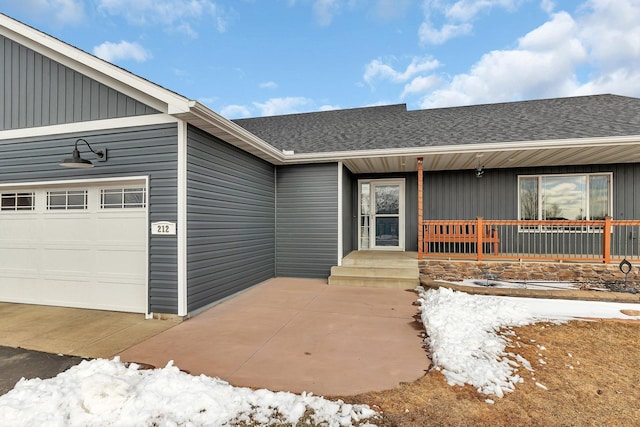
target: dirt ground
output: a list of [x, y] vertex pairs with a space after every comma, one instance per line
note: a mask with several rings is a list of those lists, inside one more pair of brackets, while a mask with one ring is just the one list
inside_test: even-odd
[[[343, 399], [352, 403], [366, 403], [384, 414], [383, 419], [374, 421], [377, 425], [386, 426], [602, 426], [638, 426], [640, 421], [640, 322], [609, 321], [574, 321], [563, 324], [538, 324], [512, 329], [517, 333], [512, 338], [513, 349], [507, 349], [524, 357], [533, 365], [534, 373], [522, 369], [518, 372], [526, 381], [517, 385], [515, 392], [509, 393], [503, 398], [481, 395], [472, 386], [458, 387], [449, 386], [440, 372], [432, 370], [419, 380], [386, 392], [374, 392]], [[489, 398], [495, 401], [492, 405], [485, 401]]]

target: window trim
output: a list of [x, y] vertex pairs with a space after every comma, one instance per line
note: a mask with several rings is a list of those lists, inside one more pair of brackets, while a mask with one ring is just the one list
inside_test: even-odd
[[[148, 192], [146, 187], [138, 185], [133, 186], [126, 186], [100, 187], [98, 195], [99, 196], [98, 205], [101, 211], [121, 210], [124, 209], [128, 210], [135, 209], [146, 209], [148, 204]], [[126, 190], [140, 190], [136, 192], [142, 195], [143, 199], [141, 203], [133, 203], [137, 206], [127, 206], [127, 202], [125, 202], [125, 197], [124, 197]], [[119, 205], [109, 204], [105, 205], [104, 200], [105, 192], [111, 192], [116, 191], [117, 189], [122, 196], [122, 201]]]
[[[88, 190], [86, 189], [47, 189], [45, 193], [46, 197], [45, 204], [45, 212], [59, 212], [63, 211], [68, 212], [87, 211], [89, 203]], [[51, 202], [51, 197], [52, 193], [59, 193], [53, 196], [62, 196], [64, 192], [65, 204], [52, 207]], [[70, 192], [72, 196], [78, 196], [82, 195], [84, 199], [84, 203], [81, 205], [72, 205], [71, 209], [69, 202]]]
[[[585, 172], [583, 173], [544, 174], [517, 175], [517, 217], [519, 221], [525, 221], [522, 219], [521, 186], [521, 180], [527, 178], [537, 178], [537, 184], [538, 195], [537, 206], [537, 218], [533, 221], [542, 221], [542, 213], [543, 205], [541, 200], [543, 195], [541, 190], [542, 186], [542, 179], [545, 177], [586, 177], [585, 193], [586, 215], [586, 220], [591, 220], [590, 203], [590, 176], [606, 176], [609, 178], [608, 183], [608, 215], [612, 217], [614, 203], [613, 198], [613, 172]], [[552, 231], [565, 227], [551, 226], [541, 226], [528, 227], [519, 226], [517, 231], [522, 232]], [[591, 229], [600, 229], [600, 227], [585, 227]]]

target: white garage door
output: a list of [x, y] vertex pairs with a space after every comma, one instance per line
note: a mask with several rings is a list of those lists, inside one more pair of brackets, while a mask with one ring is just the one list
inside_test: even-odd
[[68, 186], [61, 185], [41, 186], [37, 188], [1, 188], [0, 221], [0, 301], [88, 308], [145, 313], [147, 309], [147, 209], [146, 183], [110, 183]]

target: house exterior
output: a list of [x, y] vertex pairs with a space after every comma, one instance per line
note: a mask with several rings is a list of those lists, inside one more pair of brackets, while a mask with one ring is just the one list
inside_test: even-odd
[[[640, 220], [640, 99], [607, 95], [407, 112], [405, 104], [230, 121], [200, 104], [106, 62], [6, 16], [0, 14], [0, 106], [0, 301], [54, 305], [186, 316], [267, 279], [278, 276], [327, 278], [332, 266], [341, 264], [343, 257], [355, 250], [423, 251], [422, 220], [470, 220], [479, 216], [496, 220], [548, 220], [550, 211], [539, 200], [550, 200], [553, 186], [575, 185], [572, 195], [585, 198], [581, 220], [610, 216], [616, 219]], [[95, 165], [87, 169], [60, 167], [76, 146], [81, 156]], [[574, 206], [566, 200], [553, 210], [557, 217]], [[537, 203], [531, 208], [525, 195], [535, 191]], [[101, 160], [92, 151], [107, 152]], [[629, 241], [637, 242], [634, 227]]]

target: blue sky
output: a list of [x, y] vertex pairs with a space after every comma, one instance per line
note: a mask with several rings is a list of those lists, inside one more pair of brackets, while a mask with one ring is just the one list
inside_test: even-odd
[[402, 103], [410, 109], [432, 108], [604, 93], [640, 97], [640, 0], [238, 0], [2, 0], [1, 12], [189, 98], [198, 100], [226, 117], [237, 118]]

